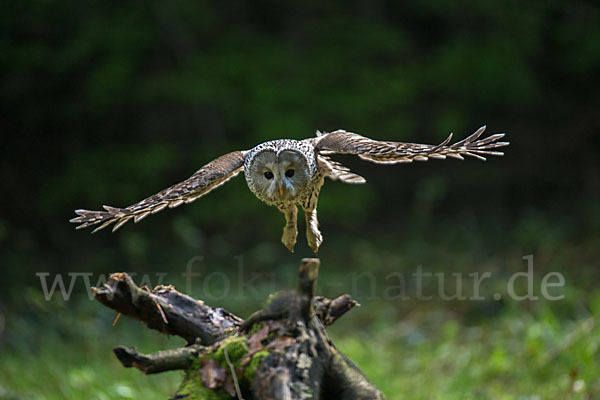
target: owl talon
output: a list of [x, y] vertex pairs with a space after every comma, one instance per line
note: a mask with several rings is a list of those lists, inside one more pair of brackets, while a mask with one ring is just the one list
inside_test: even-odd
[[285, 234], [283, 238], [282, 236], [282, 242], [289, 251], [293, 253], [294, 252], [295, 242], [295, 237], [293, 241], [286, 241]]
[[307, 240], [309, 245], [316, 255], [317, 253], [318, 255], [318, 251], [323, 240], [321, 233], [317, 230], [316, 232], [310, 231], [307, 231]]
[[283, 229], [283, 233], [281, 241], [286, 247], [290, 252], [294, 253], [294, 246], [296, 242], [298, 233], [297, 226], [297, 208], [298, 207], [294, 206], [287, 209], [281, 209], [285, 216], [286, 220], [286, 224]]
[[294, 252], [294, 248], [297, 238], [297, 233], [298, 233], [296, 228], [291, 228], [286, 227], [284, 230], [281, 240], [281, 241], [289, 251], [293, 253]]
[[315, 254], [318, 255], [318, 253], [321, 242], [317, 242], [319, 243], [309, 243], [309, 245]]
[[323, 238], [318, 226], [317, 212], [314, 208], [309, 210], [305, 210], [306, 224], [307, 224], [306, 235], [307, 241], [311, 249], [317, 254], [320, 246], [322, 244]]

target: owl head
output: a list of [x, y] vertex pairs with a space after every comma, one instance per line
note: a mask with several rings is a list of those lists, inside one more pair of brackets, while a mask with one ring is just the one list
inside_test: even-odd
[[248, 157], [245, 167], [245, 177], [251, 191], [260, 199], [275, 203], [282, 202], [294, 201], [297, 195], [309, 186], [313, 174], [310, 161], [302, 150], [293, 146], [277, 146], [279, 141], [266, 143], [270, 145], [256, 151]]

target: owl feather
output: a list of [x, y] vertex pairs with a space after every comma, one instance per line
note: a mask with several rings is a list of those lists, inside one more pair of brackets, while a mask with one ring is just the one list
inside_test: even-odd
[[496, 142], [504, 136], [504, 133], [495, 134], [483, 139], [479, 139], [487, 127], [483, 126], [467, 138], [453, 144], [449, 145], [453, 135], [451, 134], [441, 143], [437, 145], [432, 145], [375, 140], [353, 133], [340, 130], [316, 137], [316, 148], [318, 152], [349, 154], [355, 154], [365, 160], [380, 164], [388, 164], [405, 163], [415, 161], [426, 161], [430, 158], [443, 159], [450, 157], [463, 160], [463, 156], [470, 156], [485, 161], [485, 155], [503, 156], [502, 152], [492, 150], [509, 144], [507, 142]]
[[114, 232], [132, 219], [135, 223], [166, 208], [174, 208], [191, 202], [207, 194], [236, 176], [243, 170], [249, 189], [264, 203], [275, 206], [285, 215], [286, 221], [282, 242], [289, 249], [293, 251], [297, 235], [297, 206], [304, 208], [307, 227], [307, 242], [316, 253], [322, 241], [317, 218], [317, 201], [325, 177], [350, 184], [361, 184], [367, 181], [328, 156], [336, 153], [357, 155], [362, 159], [379, 164], [392, 164], [450, 157], [463, 160], [465, 155], [486, 161], [486, 156], [502, 156], [503, 152], [496, 150], [510, 143], [498, 141], [505, 136], [500, 133], [481, 138], [485, 130], [484, 126], [466, 138], [451, 145], [452, 133], [441, 144], [433, 145], [374, 140], [355, 133], [339, 130], [329, 133], [317, 132], [317, 136], [303, 140], [281, 139], [262, 143], [247, 151], [237, 151], [226, 154], [205, 165], [189, 178], [139, 202], [124, 208], [103, 205], [103, 211], [93, 211], [82, 209], [75, 210], [77, 216], [69, 221], [78, 224], [77, 229], [98, 225], [93, 232], [112, 226]]
[[74, 210], [78, 217], [73, 218], [69, 222], [81, 224], [75, 228], [80, 229], [100, 224], [93, 232], [103, 229], [114, 223], [112, 231], [116, 231], [126, 223], [133, 219], [136, 224], [151, 214], [155, 214], [166, 208], [174, 208], [184, 204], [190, 203], [207, 194], [237, 175], [243, 170], [244, 152], [237, 151], [221, 156], [204, 166], [189, 178], [143, 200], [125, 208], [120, 208], [104, 205], [104, 211], [93, 211], [82, 209]]

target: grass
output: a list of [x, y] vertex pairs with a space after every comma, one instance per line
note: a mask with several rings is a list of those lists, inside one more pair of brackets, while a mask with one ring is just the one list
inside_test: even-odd
[[[435, 252], [415, 240], [389, 251], [394, 245], [383, 240], [358, 242], [349, 247], [342, 239], [337, 249], [334, 242], [321, 255], [322, 260], [337, 260], [321, 270], [318, 292], [328, 296], [350, 291], [362, 305], [329, 327], [329, 334], [340, 349], [349, 356], [390, 399], [591, 399], [600, 397], [600, 291], [596, 284], [598, 275], [594, 260], [600, 259], [597, 234], [575, 240], [562, 236], [562, 246], [548, 246], [549, 240], [525, 246], [522, 239], [507, 237], [504, 242], [517, 244], [510, 248], [485, 249], [485, 236], [443, 233], [430, 239], [437, 243]], [[22, 311], [2, 309], [7, 327], [0, 339], [0, 399], [167, 399], [183, 379], [178, 371], [146, 377], [134, 369], [123, 369], [110, 350], [117, 345], [134, 345], [144, 353], [184, 345], [181, 339], [167, 337], [149, 330], [136, 321], [123, 318], [113, 327], [115, 314], [82, 296], [80, 300], [65, 302], [57, 296], [47, 303], [37, 287], [24, 291]], [[423, 260], [425, 270], [432, 272], [458, 270], [466, 276], [472, 271], [491, 271], [495, 276], [481, 288], [485, 301], [432, 300], [420, 301], [414, 298], [414, 284], [406, 287], [410, 300], [385, 299], [385, 277], [398, 268], [409, 278], [414, 260]], [[527, 269], [522, 257], [530, 247], [536, 261], [535, 289], [537, 295], [543, 275], [551, 271], [560, 271], [565, 275], [564, 299], [559, 301], [493, 300], [493, 293], [503, 293], [511, 274]], [[259, 299], [249, 301], [224, 298], [213, 301], [193, 292], [211, 304], [219, 304], [243, 316], [256, 309], [272, 288], [257, 289]], [[357, 279], [343, 265], [351, 265], [358, 271], [371, 271], [377, 287], [372, 292], [369, 277]], [[280, 276], [295, 269], [290, 263], [276, 273]], [[522, 281], [517, 288], [521, 294], [527, 288]], [[334, 258], [335, 254], [346, 254], [346, 259]], [[372, 242], [380, 242], [381, 248], [372, 247]], [[217, 269], [227, 276], [235, 273]]]
[[[480, 322], [466, 322], [448, 309], [431, 306], [418, 308], [404, 318], [388, 318], [396, 310], [388, 304], [374, 301], [351, 312], [329, 330], [337, 346], [354, 360], [389, 399], [587, 399], [600, 395], [600, 327], [595, 316], [573, 320], [557, 319], [549, 303], [534, 314], [510, 309], [491, 319]], [[111, 352], [111, 348], [120, 344], [134, 344], [144, 352], [180, 346], [182, 340], [167, 337], [147, 330], [136, 321], [121, 319], [115, 328], [111, 326], [112, 313], [106, 310], [95, 310], [91, 316], [86, 310], [87, 316], [77, 313], [58, 323], [70, 327], [74, 331], [62, 337], [63, 326], [49, 334], [41, 333], [32, 346], [3, 351], [0, 369], [0, 399], [164, 399], [174, 392], [183, 376], [178, 371], [146, 377], [134, 369], [123, 369]], [[364, 314], [373, 322], [366, 325]]]
[[[116, 327], [112, 328], [109, 319], [115, 315], [98, 309], [93, 315], [74, 314], [61, 321], [52, 321], [37, 332], [29, 330], [28, 334], [37, 338], [26, 337], [27, 344], [19, 343], [19, 348], [3, 352], [0, 367], [0, 399], [113, 399], [166, 398], [168, 393], [174, 392], [182, 374], [175, 372], [152, 376], [144, 376], [134, 369], [123, 369], [110, 350], [118, 344], [133, 344], [149, 352], [168, 347], [180, 346], [179, 340], [145, 330], [138, 322], [121, 319]], [[64, 327], [70, 327], [71, 332], [64, 332]]]
[[600, 393], [600, 378], [597, 373], [600, 367], [598, 348], [600, 341], [600, 329], [595, 319], [560, 323], [551, 317], [534, 318], [529, 315], [504, 315], [490, 323], [469, 326], [461, 325], [449, 315], [438, 315], [434, 312], [430, 315], [421, 315], [415, 320], [399, 322], [381, 329], [374, 339], [367, 331], [353, 335], [343, 335], [337, 338], [337, 345], [353, 358], [390, 399], [579, 399], [592, 398]]

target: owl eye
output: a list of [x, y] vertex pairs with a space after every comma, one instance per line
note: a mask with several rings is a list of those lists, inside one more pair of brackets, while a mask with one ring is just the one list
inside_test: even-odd
[[295, 172], [295, 170], [293, 169], [289, 169], [285, 172], [285, 176], [289, 178], [293, 177]]
[[268, 171], [267, 170], [264, 174], [265, 178], [268, 180], [274, 179], [273, 178], [274, 176], [272, 172]]

